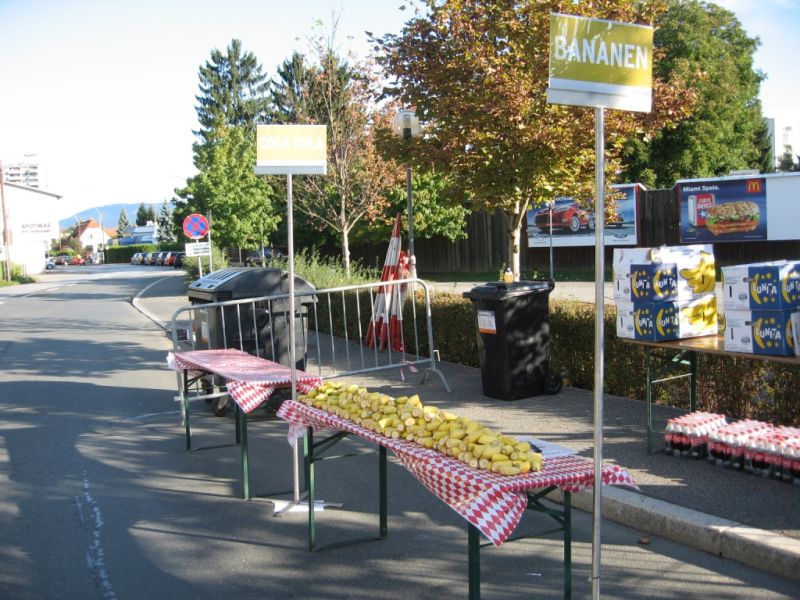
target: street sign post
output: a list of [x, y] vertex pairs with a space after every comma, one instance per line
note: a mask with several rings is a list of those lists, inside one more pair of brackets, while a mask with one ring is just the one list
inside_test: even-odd
[[[255, 170], [256, 175], [285, 175], [287, 183], [287, 227], [289, 286], [289, 314], [295, 315], [294, 258], [292, 188], [294, 174], [313, 175], [327, 175], [327, 129], [325, 125], [287, 125], [257, 125], [257, 152]], [[292, 316], [289, 322], [289, 342], [291, 382], [291, 399], [296, 401], [296, 372], [295, 343], [296, 337], [295, 320]], [[299, 472], [299, 451], [296, 439], [293, 445], [293, 467], [294, 476], [293, 503], [289, 506], [300, 507]]]
[[594, 383], [594, 465], [592, 567], [592, 599], [598, 600], [600, 596], [601, 539], [603, 436], [604, 301], [604, 217], [605, 213], [604, 144], [604, 108], [650, 113], [652, 101], [652, 83], [653, 27], [571, 15], [551, 13], [549, 71], [547, 102], [553, 104], [593, 107], [595, 111], [595, 212], [597, 225], [595, 229], [595, 356]]

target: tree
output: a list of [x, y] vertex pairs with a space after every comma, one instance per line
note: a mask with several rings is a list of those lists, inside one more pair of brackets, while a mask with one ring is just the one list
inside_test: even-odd
[[776, 168], [772, 136], [766, 119], [762, 119], [761, 124], [755, 132], [755, 137], [754, 144], [757, 155], [757, 160], [752, 166], [758, 169], [760, 173], [774, 173]]
[[265, 178], [257, 176], [254, 171], [256, 149], [255, 130], [241, 126], [221, 129], [216, 135], [217, 141], [212, 145], [198, 149], [195, 160], [199, 173], [190, 179], [185, 187], [176, 191], [181, 200], [176, 200], [175, 215], [180, 221], [193, 212], [204, 214], [212, 213], [213, 240], [219, 246], [256, 247], [272, 232], [276, 229], [279, 217], [274, 214], [272, 202], [273, 190]]
[[152, 205], [146, 205], [142, 202], [137, 210], [136, 217], [136, 226], [142, 226], [147, 225], [148, 222], [155, 223], [156, 219], [155, 211]]
[[[425, 136], [412, 139], [411, 160], [418, 166], [434, 165], [448, 176], [448, 195], [452, 203], [465, 205], [474, 210], [502, 210], [508, 218], [508, 261], [517, 277], [519, 272], [520, 233], [528, 208], [560, 195], [593, 198], [594, 142], [594, 111], [546, 104], [549, 51], [549, 15], [564, 10], [563, 2], [459, 0], [425, 0], [426, 11], [406, 23], [401, 33], [375, 40], [380, 52], [379, 60], [392, 80], [385, 93], [414, 108], [426, 127]], [[654, 79], [653, 112], [646, 116], [608, 110], [606, 114], [606, 168], [610, 182], [618, 167], [622, 137], [634, 131], [646, 133], [685, 115], [693, 97], [680, 82]], [[569, 6], [570, 13], [629, 22], [652, 23], [661, 9], [661, 2], [642, 3], [601, 0]], [[381, 131], [381, 147], [393, 157], [399, 154], [388, 130]]]
[[159, 243], [163, 243], [170, 244], [176, 242], [177, 238], [175, 230], [175, 226], [172, 219], [172, 212], [168, 203], [165, 199], [159, 212], [158, 223], [158, 239]]
[[269, 87], [269, 81], [253, 52], [243, 51], [239, 40], [233, 39], [224, 54], [218, 49], [212, 50], [210, 59], [199, 70], [199, 84], [200, 94], [196, 96], [197, 104], [196, 109], [201, 129], [195, 132], [203, 145], [213, 142], [217, 133], [231, 127], [250, 127], [267, 117], [269, 104], [267, 98]]
[[675, 127], [661, 131], [650, 137], [638, 137], [629, 141], [625, 150], [625, 179], [657, 187], [671, 187], [678, 179], [727, 175], [731, 170], [766, 167], [763, 149], [764, 122], [758, 97], [763, 74], [754, 69], [753, 56], [759, 45], [759, 40], [748, 36], [734, 14], [714, 4], [695, 0], [668, 0], [668, 9], [657, 21], [654, 43], [662, 52], [663, 59], [654, 65], [654, 75], [664, 78], [677, 77], [694, 80], [698, 96], [693, 114]]
[[131, 227], [131, 225], [126, 211], [123, 207], [120, 211], [117, 227], [119, 237], [123, 237], [126, 233]]
[[784, 147], [784, 153], [780, 156], [778, 166], [778, 171], [785, 172], [800, 171], [800, 155], [797, 156], [797, 164], [792, 153], [792, 147], [788, 145]]
[[246, 247], [256, 247], [276, 228], [279, 220], [272, 205], [273, 190], [266, 180], [254, 174], [256, 148], [255, 131], [257, 122], [267, 118], [269, 102], [266, 96], [269, 82], [255, 56], [242, 50], [240, 41], [233, 39], [225, 54], [216, 49], [212, 51], [210, 60], [199, 70], [200, 88], [196, 109], [201, 129], [195, 133], [199, 139], [193, 146], [194, 162], [199, 174], [187, 180], [186, 186], [176, 191], [175, 207], [173, 219], [182, 221], [190, 213], [212, 214], [215, 241], [219, 244]]
[[388, 126], [390, 116], [386, 110], [381, 111], [373, 105], [375, 74], [367, 65], [352, 65], [333, 50], [333, 33], [330, 38], [316, 37], [311, 42], [316, 65], [305, 65], [296, 52], [279, 72], [279, 78], [273, 82], [273, 98], [279, 111], [274, 114], [276, 122], [318, 123], [327, 125], [328, 173], [327, 178], [309, 177], [298, 181], [294, 206], [319, 228], [330, 228], [339, 238], [344, 269], [348, 274], [350, 269], [349, 237], [354, 226], [363, 220], [372, 222], [384, 215], [388, 202], [386, 196], [388, 190], [398, 180], [399, 170], [396, 164], [383, 158], [376, 149], [373, 133], [377, 125]]

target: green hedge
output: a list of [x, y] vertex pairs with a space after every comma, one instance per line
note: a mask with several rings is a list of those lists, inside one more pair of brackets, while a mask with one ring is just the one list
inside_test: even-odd
[[[700, 353], [697, 388], [698, 409], [721, 413], [733, 418], [753, 418], [783, 425], [800, 426], [800, 403], [796, 400], [800, 385], [800, 369], [787, 365]], [[550, 368], [562, 373], [565, 385], [588, 390], [593, 389], [594, 369], [594, 305], [580, 302], [551, 300], [549, 308], [550, 326]], [[443, 361], [479, 367], [479, 359], [475, 318], [471, 301], [453, 294], [437, 293], [431, 299], [431, 314], [435, 345]], [[646, 400], [646, 357], [642, 347], [617, 338], [615, 326], [616, 312], [614, 306], [607, 306], [605, 312], [604, 371], [605, 393], [640, 400]], [[361, 335], [365, 335], [370, 308], [370, 296], [362, 292], [357, 299], [354, 293], [347, 296], [344, 305], [347, 313], [348, 335], [351, 340], [359, 338], [358, 309], [361, 315]], [[656, 385], [654, 389], [654, 402], [689, 409], [689, 381], [683, 380]], [[333, 309], [333, 331], [341, 336], [344, 317], [341, 299], [335, 298]], [[404, 308], [404, 334], [406, 341], [413, 340], [412, 302], [406, 301]], [[317, 312], [321, 321], [320, 330], [331, 331], [326, 297], [321, 297]], [[418, 321], [424, 322], [424, 299], [419, 292], [414, 305]], [[421, 326], [420, 353], [428, 356], [426, 332]]]

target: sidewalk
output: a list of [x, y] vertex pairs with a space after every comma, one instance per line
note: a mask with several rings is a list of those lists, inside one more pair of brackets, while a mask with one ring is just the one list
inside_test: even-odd
[[[693, 461], [660, 454], [646, 454], [645, 402], [606, 395], [604, 416], [605, 426], [604, 460], [625, 467], [638, 483], [641, 493], [621, 488], [609, 487], [603, 488], [604, 518], [800, 582], [800, 487], [716, 467], [704, 461]], [[593, 456], [593, 393], [568, 387], [555, 396], [542, 396], [511, 402], [489, 399], [481, 393], [480, 370], [444, 362], [438, 364], [453, 390], [448, 394], [435, 376], [422, 386], [417, 385], [420, 375], [389, 370], [360, 377], [358, 383], [396, 395], [404, 394], [403, 390], [413, 388], [425, 402], [468, 415], [510, 435], [529, 435], [568, 447], [587, 457]], [[174, 311], [187, 303], [185, 282], [177, 273], [158, 280], [133, 299], [134, 306], [163, 327], [168, 324]], [[594, 301], [594, 284], [559, 284], [554, 299], [569, 297], [583, 301]], [[681, 414], [680, 410], [657, 406], [654, 410], [654, 427], [658, 432], [672, 415]], [[586, 494], [573, 498], [574, 507], [591, 511], [592, 497]], [[474, 284], [452, 284], [453, 290], [437, 284], [436, 289], [459, 294]]]

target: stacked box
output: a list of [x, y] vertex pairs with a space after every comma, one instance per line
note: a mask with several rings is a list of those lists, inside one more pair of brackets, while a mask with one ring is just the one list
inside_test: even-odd
[[756, 310], [750, 311], [726, 310], [725, 317], [726, 325], [724, 337], [724, 347], [726, 351], [769, 355], [786, 356], [794, 354], [796, 350], [796, 343], [793, 335], [791, 320], [794, 312], [790, 310]]
[[722, 304], [726, 313], [730, 310], [746, 311], [751, 310], [800, 310], [800, 262], [775, 261], [731, 266], [722, 268], [723, 280], [723, 291]]
[[794, 312], [791, 317], [792, 330], [793, 340], [795, 341], [794, 346], [795, 355], [800, 357], [800, 312]]
[[716, 296], [710, 293], [692, 300], [675, 300], [663, 302], [633, 302], [633, 339], [653, 341], [663, 341], [711, 335], [716, 335], [718, 331], [716, 305]]
[[617, 336], [627, 338], [660, 341], [717, 334], [716, 301], [713, 294], [716, 281], [713, 248], [709, 243], [686, 246], [666, 246], [650, 248], [615, 249], [613, 261], [614, 295], [617, 308]]
[[797, 353], [797, 333], [793, 331], [792, 318], [800, 309], [800, 261], [775, 261], [737, 265], [723, 268], [722, 302], [726, 316], [725, 349], [732, 352], [775, 355], [791, 355]]

